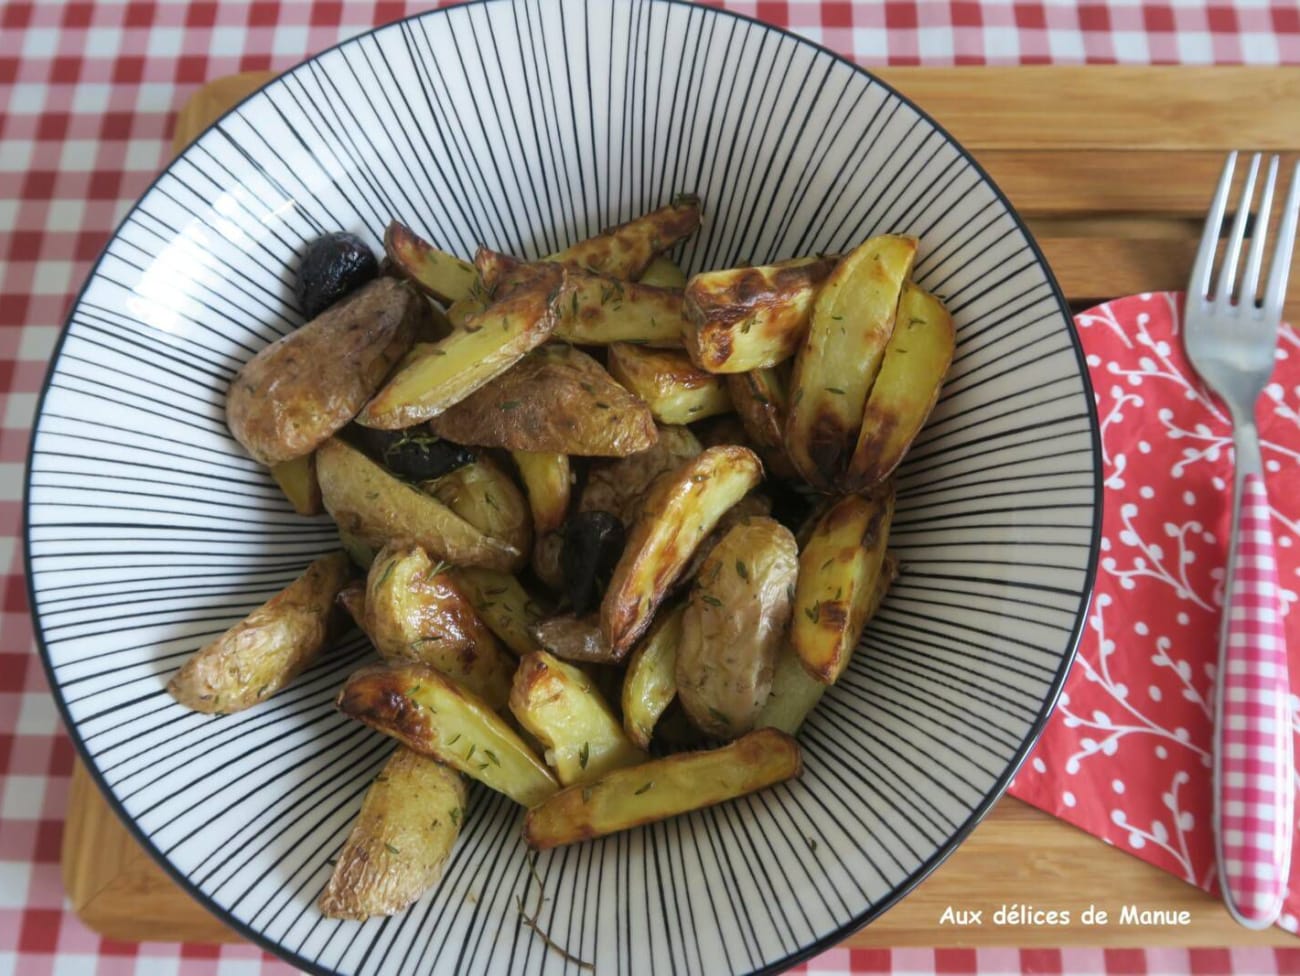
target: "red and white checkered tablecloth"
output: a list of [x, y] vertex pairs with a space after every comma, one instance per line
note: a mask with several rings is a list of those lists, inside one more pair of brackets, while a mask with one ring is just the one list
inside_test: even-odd
[[[98, 937], [79, 922], [66, 904], [57, 861], [73, 753], [41, 674], [28, 614], [20, 544], [23, 467], [38, 391], [69, 302], [112, 230], [168, 157], [169, 136], [177, 108], [204, 81], [241, 70], [287, 68], [310, 54], [375, 25], [427, 8], [429, 3], [199, 0], [0, 1], [0, 563], [4, 599], [0, 614], [0, 976], [45, 974], [275, 976], [292, 970], [253, 947], [118, 943]], [[1176, 0], [1160, 3], [1129, 0], [873, 0], [728, 0], [720, 5], [790, 28], [868, 64], [1197, 63], [1300, 64], [1300, 4], [1295, 0]], [[1058, 973], [1079, 974], [1162, 973], [1300, 973], [1300, 950], [832, 950], [805, 966], [809, 973]]]

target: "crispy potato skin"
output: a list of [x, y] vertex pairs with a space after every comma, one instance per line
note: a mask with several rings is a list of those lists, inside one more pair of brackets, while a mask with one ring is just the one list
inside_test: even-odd
[[656, 478], [698, 455], [703, 449], [694, 434], [685, 426], [665, 426], [658, 428], [657, 440], [647, 449], [619, 460], [592, 464], [578, 504], [579, 512], [606, 511], [618, 517], [629, 527], [634, 521], [642, 498]]
[[526, 490], [534, 528], [538, 535], [557, 530], [565, 520], [570, 501], [572, 477], [568, 454], [548, 452], [512, 451], [512, 455]]
[[232, 434], [257, 461], [270, 466], [307, 455], [352, 419], [414, 342], [418, 321], [428, 313], [426, 303], [400, 281], [379, 277], [310, 322], [266, 347], [242, 367], [232, 382], [226, 402], [227, 422]]
[[699, 198], [693, 195], [682, 195], [671, 203], [571, 246], [547, 259], [629, 280], [639, 278], [658, 255], [693, 233], [699, 227], [701, 214]]
[[396, 739], [417, 753], [439, 760], [528, 807], [538, 804], [558, 788], [554, 777], [506, 721], [487, 704], [436, 669], [415, 662], [364, 667], [349, 678], [335, 701], [340, 711]]
[[473, 265], [438, 249], [420, 237], [401, 221], [391, 221], [384, 235], [384, 252], [394, 268], [422, 291], [444, 304], [449, 304], [467, 297], [473, 289], [477, 277]]
[[593, 664], [613, 664], [619, 659], [602, 637], [598, 615], [592, 614], [581, 618], [570, 613], [541, 620], [533, 628], [532, 632], [537, 642], [554, 657], [569, 661]]
[[909, 282], [904, 284], [894, 331], [885, 350], [884, 359], [866, 405], [861, 431], [846, 479], [846, 486], [853, 491], [865, 491], [890, 476], [931, 414], [955, 351], [955, 332], [951, 316], [937, 299]]
[[705, 272], [692, 277], [685, 288], [685, 310], [687, 326], [683, 334], [687, 350], [697, 367], [713, 373], [739, 373], [772, 366], [794, 355], [809, 324], [816, 294], [839, 260], [834, 257], [812, 257], [783, 262], [774, 265]]
[[318, 449], [317, 464], [324, 505], [344, 534], [375, 550], [395, 540], [408, 540], [423, 547], [431, 556], [457, 564], [511, 572], [523, 562], [527, 553], [490, 537], [437, 500], [394, 477], [355, 448], [337, 439], [332, 439]]
[[618, 658], [623, 657], [649, 626], [657, 608], [687, 565], [698, 543], [711, 531], [723, 514], [762, 480], [762, 464], [751, 450], [734, 446], [717, 446], [707, 450], [656, 481], [648, 493], [601, 604], [601, 633]]
[[541, 618], [541, 610], [514, 576], [490, 570], [459, 567], [451, 571], [453, 577], [480, 617], [500, 640], [519, 656], [542, 648], [532, 635], [532, 628]]
[[[807, 717], [820, 701], [828, 686], [809, 675], [792, 647], [786, 642], [778, 654], [770, 694], [755, 722], [756, 727], [773, 727], [792, 735], [796, 734]], [[892, 553], [887, 553], [876, 588], [867, 606], [865, 615], [867, 626], [877, 612], [898, 572], [898, 560]]]
[[314, 453], [305, 456], [282, 462], [271, 467], [271, 474], [297, 513], [306, 516], [319, 515], [323, 510], [319, 485], [316, 474]]
[[439, 879], [459, 834], [468, 793], [462, 776], [452, 769], [399, 745], [368, 790], [357, 819], [336, 860], [335, 867], [317, 903], [325, 917], [357, 920], [394, 914], [406, 908]]
[[438, 416], [514, 366], [526, 353], [544, 343], [554, 329], [556, 320], [554, 300], [563, 282], [563, 270], [555, 266], [538, 266], [543, 269], [530, 281], [529, 286], [515, 291], [468, 318], [450, 337], [429, 345], [403, 365], [356, 415], [356, 421], [365, 426], [384, 429], [403, 429]]
[[730, 800], [798, 776], [802, 768], [800, 748], [792, 737], [771, 728], [754, 731], [721, 748], [675, 755], [638, 765], [615, 770], [590, 783], [566, 788], [527, 813], [524, 829], [525, 842], [533, 849], [541, 850], [584, 841]]
[[773, 519], [758, 517], [736, 524], [714, 549], [699, 571], [683, 616], [675, 669], [678, 696], [691, 720], [699, 729], [719, 738], [730, 739], [751, 729], [770, 692], [778, 649], [789, 624], [799, 556], [793, 534]]
[[351, 569], [347, 555], [338, 551], [315, 560], [299, 578], [186, 661], [168, 683], [167, 690], [177, 702], [196, 711], [212, 714], [230, 714], [247, 708], [279, 691], [318, 657], [339, 627], [335, 599], [348, 580]]
[[872, 497], [845, 496], [829, 508], [818, 523], [799, 557], [799, 574], [789, 640], [810, 676], [825, 684], [833, 684], [845, 669], [864, 628], [872, 598], [879, 585], [894, 505], [892, 484]]
[[521, 725], [540, 741], [546, 749], [545, 757], [562, 785], [588, 782], [613, 769], [643, 763], [648, 757], [627, 738], [620, 723], [588, 676], [580, 670], [544, 652], [536, 652], [521, 659], [514, 678], [509, 700], [510, 709]]
[[646, 403], [656, 420], [664, 424], [684, 424], [728, 412], [733, 408], [726, 385], [719, 377], [696, 368], [685, 353], [673, 350], [655, 349], [627, 343], [616, 343], [608, 347], [607, 360], [609, 372], [619, 383]]
[[684, 604], [660, 610], [646, 637], [631, 655], [624, 678], [621, 697], [624, 728], [630, 740], [642, 749], [649, 748], [656, 724], [677, 693], [675, 672]]
[[786, 452], [783, 433], [788, 404], [788, 378], [779, 367], [752, 370], [745, 373], [728, 375], [727, 380], [732, 403], [749, 439], [757, 449], [771, 476], [785, 480], [793, 479], [798, 475]]
[[868, 240], [844, 257], [824, 284], [816, 299], [812, 321], [795, 359], [784, 441], [791, 461], [810, 486], [827, 491], [840, 484], [861, 430], [865, 406], [894, 326], [901, 289], [910, 272], [917, 248], [916, 239], [886, 234]]
[[532, 353], [511, 370], [438, 417], [429, 425], [434, 433], [460, 444], [585, 456], [624, 456], [651, 448], [657, 436], [652, 415], [646, 405], [613, 380], [600, 364], [583, 352], [568, 346], [547, 346]]
[[415, 661], [432, 666], [464, 686], [494, 708], [502, 708], [508, 697], [514, 659], [504, 651], [446, 568], [435, 567], [424, 550], [414, 545], [387, 546], [376, 558], [368, 576], [364, 603], [365, 629], [381, 656], [391, 661]]
[[497, 465], [484, 456], [472, 463], [458, 468], [439, 478], [421, 484], [421, 490], [436, 498], [455, 513], [488, 536], [522, 553], [528, 552], [532, 542], [532, 523], [527, 501], [513, 480]]

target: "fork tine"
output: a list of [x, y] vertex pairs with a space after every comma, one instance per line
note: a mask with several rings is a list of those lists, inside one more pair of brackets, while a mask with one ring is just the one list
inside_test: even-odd
[[1257, 292], [1277, 173], [1281, 157], [1272, 155], [1270, 161], [1260, 200], [1240, 291], [1239, 304], [1253, 309]]
[[1238, 263], [1253, 200], [1254, 190], [1261, 157], [1260, 153], [1254, 153], [1252, 158], [1228, 239], [1224, 257], [1215, 289], [1214, 299], [1216, 311], [1227, 311], [1231, 306], [1236, 277]]
[[1189, 283], [1189, 297], [1206, 298], [1209, 293], [1211, 272], [1237, 155], [1235, 150], [1227, 156], [1204, 227]]
[[1286, 289], [1297, 228], [1297, 221], [1300, 210], [1300, 161], [1293, 168], [1290, 186], [1280, 220], [1271, 267], [1264, 295], [1263, 310], [1266, 317], [1280, 320], [1285, 300]]

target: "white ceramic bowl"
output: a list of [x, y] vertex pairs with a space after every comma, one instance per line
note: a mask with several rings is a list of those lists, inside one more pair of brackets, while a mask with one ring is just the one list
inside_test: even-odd
[[389, 218], [401, 218], [444, 248], [468, 256], [479, 243], [533, 257], [661, 204], [680, 191], [699, 191], [707, 213], [702, 230], [675, 253], [688, 270], [844, 249], [879, 231], [919, 235], [918, 282], [945, 298], [958, 323], [958, 353], [941, 401], [902, 469], [892, 544], [906, 568], [850, 668], [801, 733], [807, 768], [799, 781], [665, 823], [541, 855], [542, 928], [602, 974], [776, 970], [827, 946], [885, 910], [950, 852], [999, 795], [1043, 725], [1072, 657], [1091, 584], [1100, 516], [1096, 422], [1082, 358], [1060, 293], [1021, 221], [971, 158], [915, 106], [857, 67], [802, 39], [739, 16], [679, 3], [482, 2], [419, 16], [350, 40], [289, 72], [227, 114], [163, 173], [118, 230], [72, 312], [43, 396], [31, 460], [28, 502], [30, 587], [52, 684], [81, 753], [126, 822], [176, 878], [229, 924], [307, 971], [398, 974], [578, 972], [521, 924], [516, 897], [534, 898], [517, 808], [501, 796], [474, 790], [463, 835], [440, 884], [403, 915], [362, 924], [324, 920], [312, 904], [390, 741], [334, 712], [332, 693], [369, 650], [355, 638], [267, 704], [230, 718], [206, 718], [173, 704], [163, 685], [185, 657], [294, 577], [310, 558], [336, 545], [331, 522], [294, 516], [268, 476], [227, 434], [222, 403], [233, 371], [264, 344], [300, 324], [287, 299], [297, 250], [324, 229], [352, 229], [376, 244]]

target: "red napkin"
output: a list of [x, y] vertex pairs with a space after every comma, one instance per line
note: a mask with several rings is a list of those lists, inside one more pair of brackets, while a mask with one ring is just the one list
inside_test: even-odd
[[[1212, 712], [1230, 509], [1232, 432], [1223, 406], [1206, 390], [1186, 360], [1180, 335], [1182, 296], [1163, 292], [1120, 299], [1079, 314], [1075, 321], [1087, 355], [1101, 425], [1105, 483], [1102, 549], [1095, 591], [1077, 659], [1048, 727], [1009, 792], [1206, 890], [1217, 890], [1212, 821]], [[1294, 328], [1283, 326], [1274, 374], [1258, 410], [1293, 689], [1300, 686], [1300, 339]], [[1300, 849], [1293, 859], [1289, 892], [1280, 926], [1294, 933], [1300, 929]], [[1300, 698], [1290, 697], [1293, 731], [1300, 727]]]

